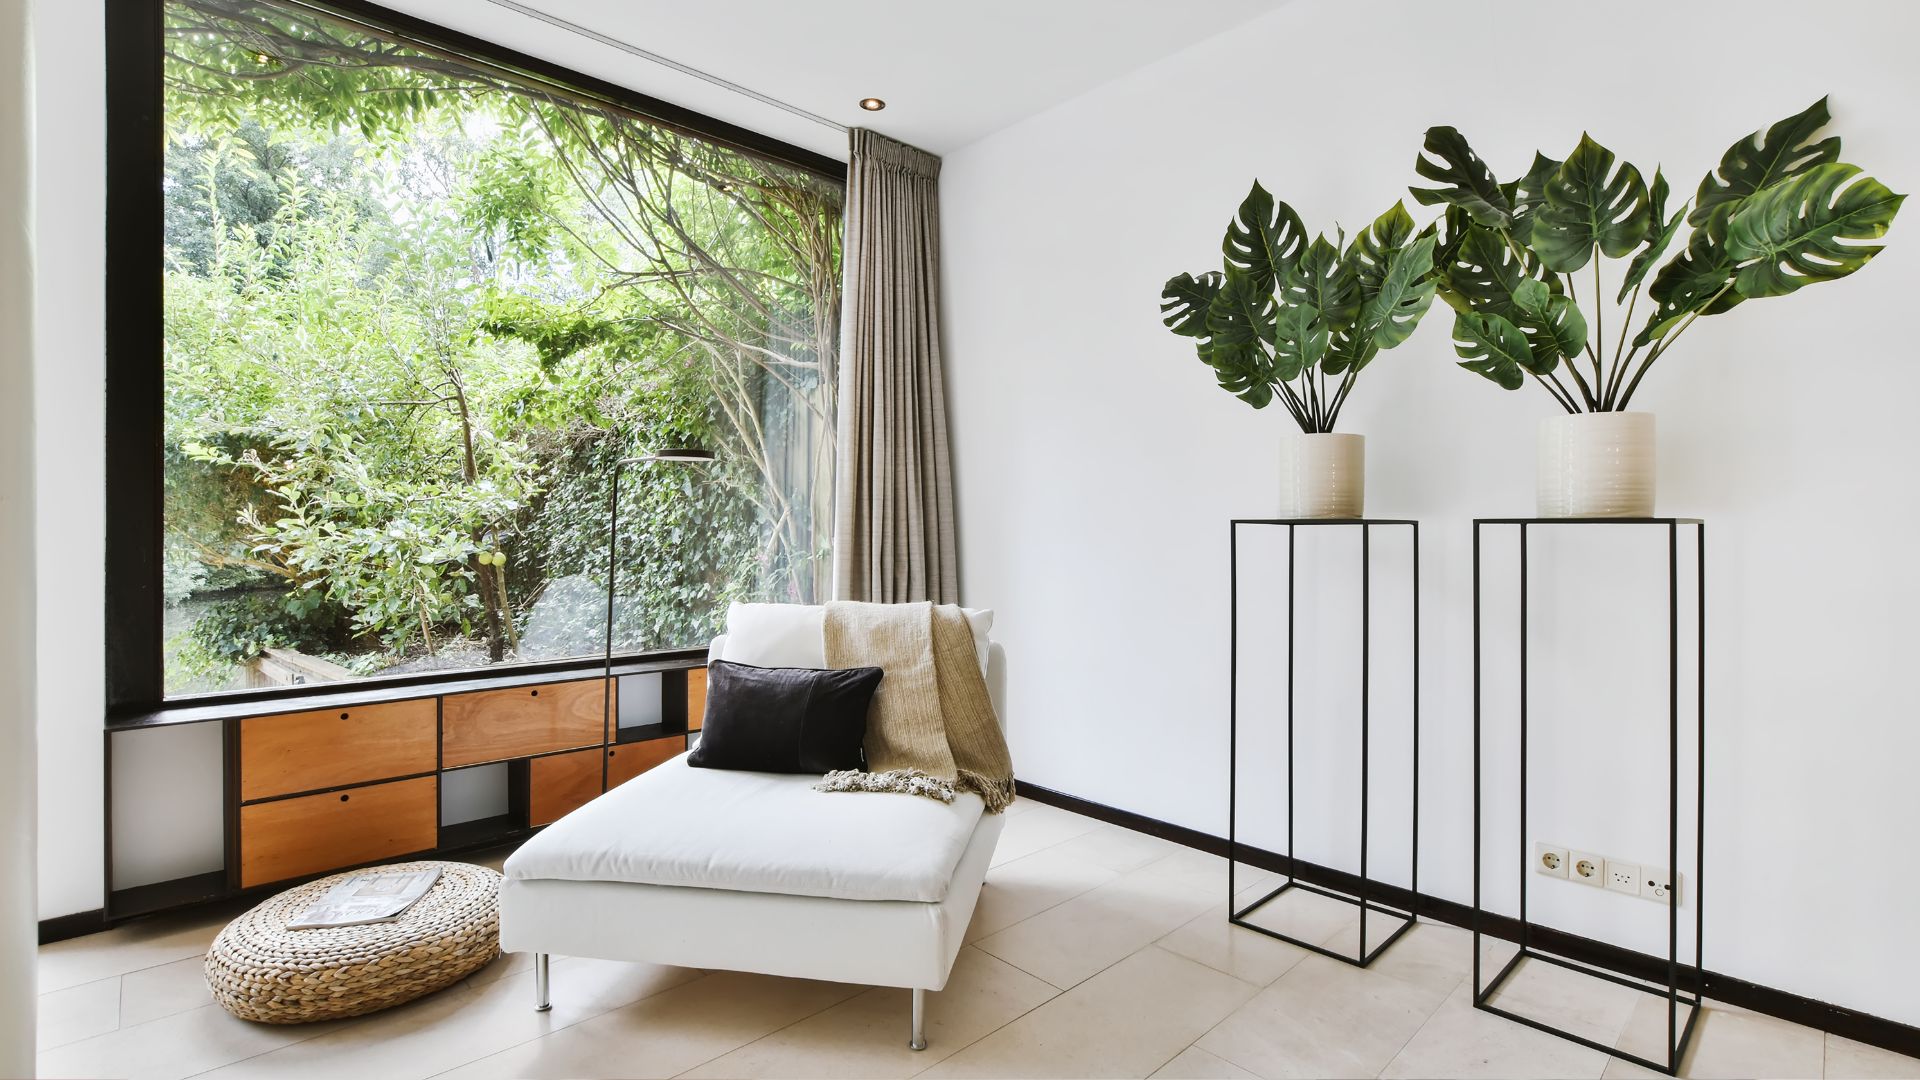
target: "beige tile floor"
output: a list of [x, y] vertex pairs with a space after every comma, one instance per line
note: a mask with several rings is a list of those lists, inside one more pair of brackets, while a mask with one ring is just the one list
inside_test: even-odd
[[[556, 957], [553, 1012], [534, 1013], [528, 957], [509, 955], [447, 992], [358, 1020], [283, 1028], [236, 1021], [208, 1001], [199, 958], [231, 911], [142, 922], [40, 949], [40, 1070], [42, 1076], [667, 1077], [1601, 1077], [1653, 1075], [1623, 1061], [1471, 1008], [1468, 934], [1443, 924], [1421, 923], [1365, 971], [1225, 923], [1222, 860], [1025, 800], [1016, 804], [948, 988], [930, 998], [926, 1052], [906, 1049], [908, 996], [904, 991]], [[1920, 1077], [1920, 1061], [1750, 1012], [1709, 1005], [1682, 1073], [1694, 1077]], [[1654, 998], [1531, 963], [1501, 993], [1502, 1002], [1636, 1052], [1650, 1052], [1664, 1033], [1664, 1008]], [[1351, 906], [1292, 894], [1259, 913], [1267, 923], [1303, 938], [1350, 946], [1358, 926]], [[1273, 879], [1244, 870], [1247, 895]]]

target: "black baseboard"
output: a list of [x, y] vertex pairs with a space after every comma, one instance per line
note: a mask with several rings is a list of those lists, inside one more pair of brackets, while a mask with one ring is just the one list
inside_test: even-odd
[[[1681, 990], [1698, 990], [1710, 999], [1818, 1029], [1906, 1055], [1920, 1057], [1920, 1028], [1707, 970], [1703, 987], [1696, 988], [1691, 974], [1682, 969]], [[1016, 783], [1019, 796], [1223, 857], [1229, 853], [1227, 839], [1021, 781]], [[1651, 981], [1665, 983], [1667, 960], [1535, 923], [1531, 929], [1531, 944], [1540, 950]], [[1472, 926], [1471, 905], [1376, 882], [1369, 886], [1370, 899], [1438, 921], [1465, 928]], [[1358, 875], [1302, 861], [1293, 863], [1293, 875], [1306, 883], [1349, 894], [1358, 892]], [[1241, 862], [1274, 872], [1287, 873], [1289, 860], [1283, 855], [1241, 843], [1236, 853]], [[1482, 913], [1481, 932], [1510, 941], [1519, 941], [1520, 923], [1516, 918]]]
[[94, 933], [106, 929], [108, 925], [104, 909], [93, 909], [38, 921], [38, 944], [45, 945]]

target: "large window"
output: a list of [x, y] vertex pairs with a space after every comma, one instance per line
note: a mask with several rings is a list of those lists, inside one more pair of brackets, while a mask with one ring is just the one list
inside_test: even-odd
[[[622, 97], [448, 42], [376, 9], [274, 0], [165, 0], [159, 33], [164, 149], [161, 349], [163, 506], [157, 572], [164, 696], [596, 656], [606, 644], [610, 492], [621, 464], [613, 642], [622, 654], [704, 644], [730, 599], [814, 600], [827, 575], [843, 179], [799, 155], [761, 154]], [[649, 450], [693, 445], [717, 452], [705, 467], [644, 461]]]

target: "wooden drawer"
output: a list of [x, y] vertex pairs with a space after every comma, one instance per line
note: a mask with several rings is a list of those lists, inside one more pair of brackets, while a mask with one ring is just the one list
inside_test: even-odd
[[441, 755], [444, 768], [481, 763], [602, 744], [606, 703], [600, 678], [452, 695], [442, 698]]
[[610, 789], [672, 758], [686, 749], [686, 740], [680, 736], [669, 737], [610, 746], [606, 749], [607, 761], [607, 787]]
[[701, 730], [706, 702], [707, 682], [707, 670], [703, 667], [687, 671], [687, 730]]
[[535, 826], [549, 824], [597, 796], [602, 790], [602, 752], [598, 747], [585, 750], [534, 758], [529, 763], [529, 825]]
[[252, 804], [240, 809], [240, 883], [243, 888], [428, 850], [437, 846], [438, 778], [430, 776], [327, 793]]
[[240, 722], [240, 796], [243, 801], [431, 772], [436, 768], [437, 700], [425, 699], [249, 718]]

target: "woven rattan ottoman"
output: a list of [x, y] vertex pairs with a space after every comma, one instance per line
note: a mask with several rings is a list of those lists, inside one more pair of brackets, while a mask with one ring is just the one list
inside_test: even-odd
[[381, 868], [401, 871], [438, 866], [442, 874], [430, 890], [395, 921], [347, 927], [289, 930], [287, 924], [348, 874], [335, 875], [288, 890], [254, 907], [224, 928], [206, 954], [205, 973], [213, 997], [225, 1010], [242, 1019], [266, 1023], [293, 1024], [356, 1016], [400, 1004], [447, 987], [485, 966], [499, 954], [497, 900], [502, 875], [488, 868], [457, 862], [416, 862]]

